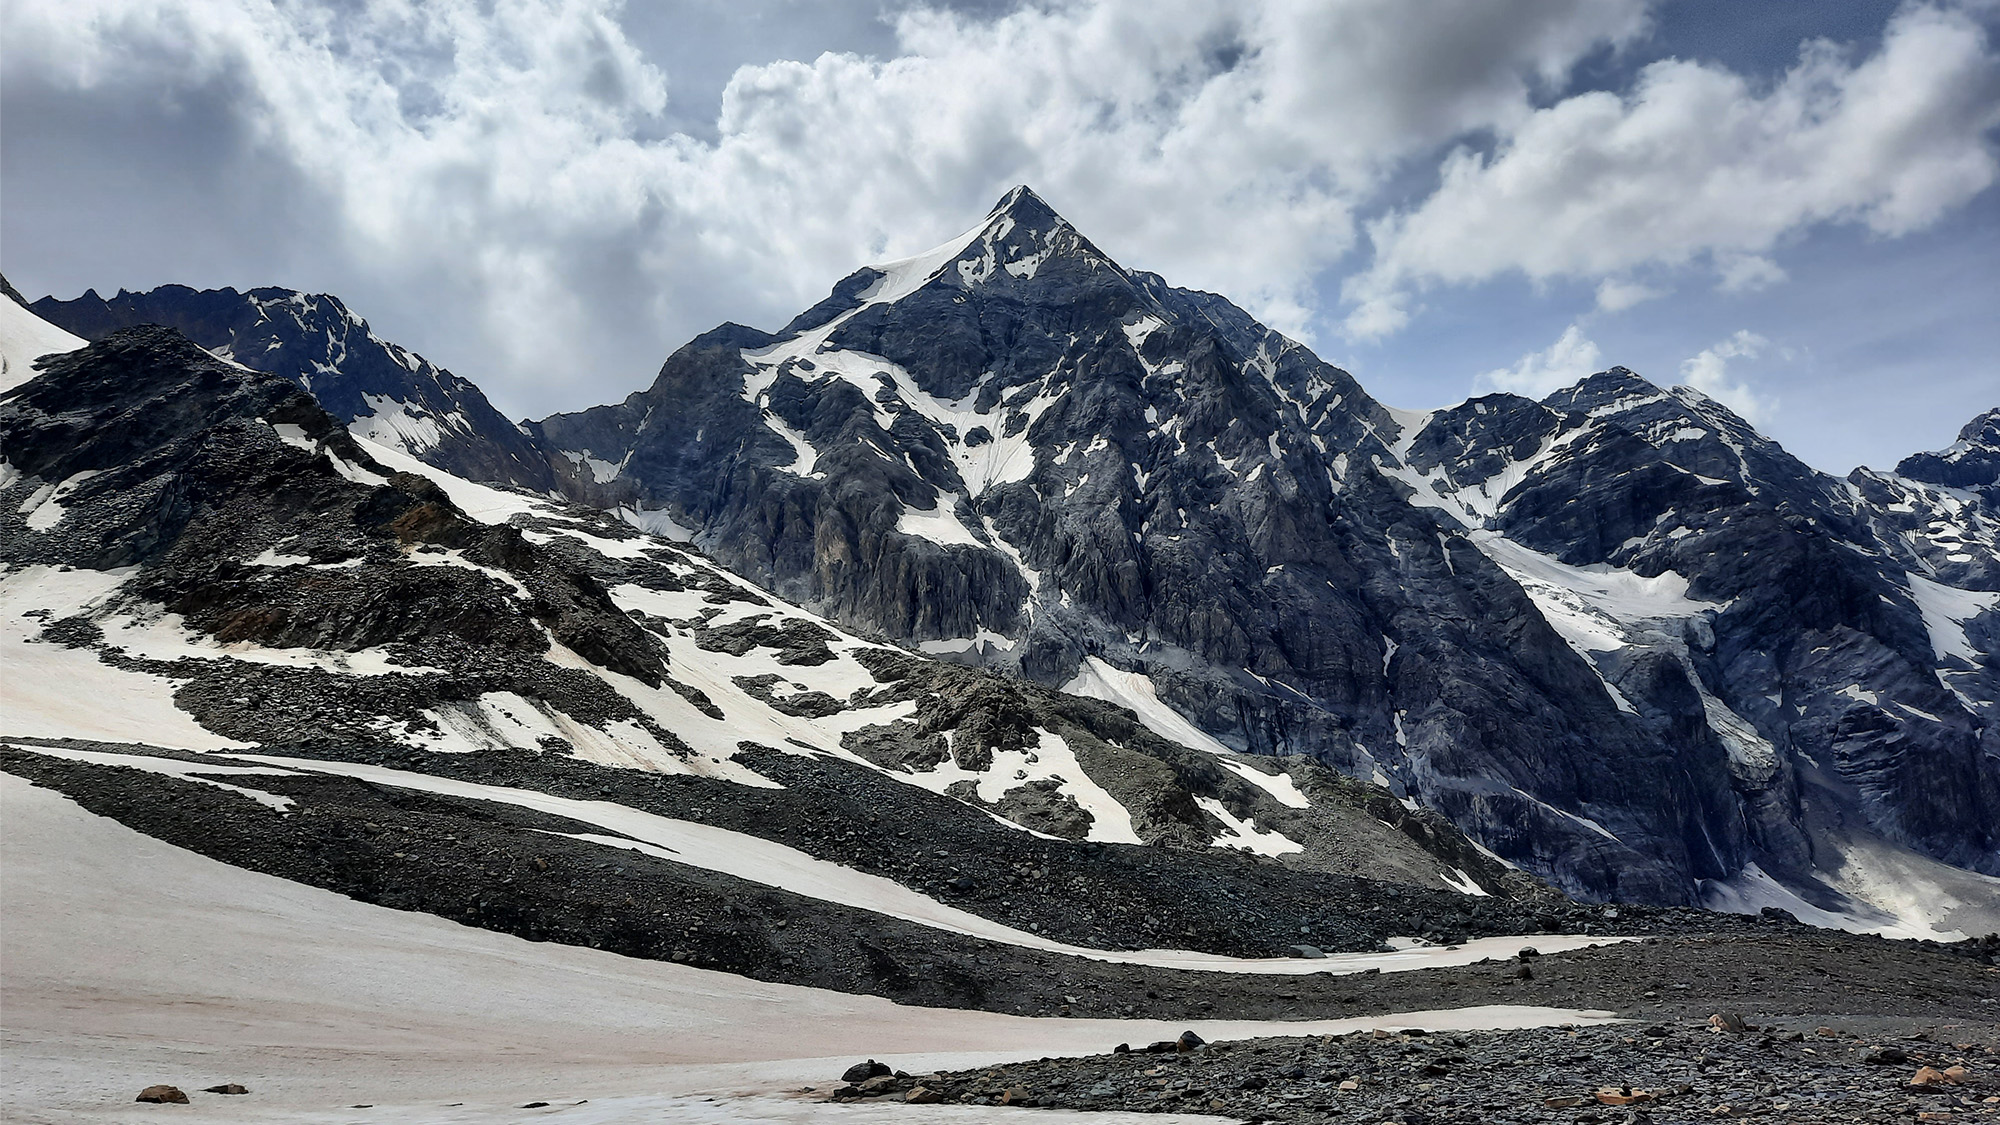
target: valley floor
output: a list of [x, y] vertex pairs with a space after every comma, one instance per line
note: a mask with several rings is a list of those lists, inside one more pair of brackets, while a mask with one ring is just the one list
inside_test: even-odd
[[[4, 813], [0, 999], [6, 1067], [0, 1098], [9, 1122], [72, 1122], [142, 1119], [177, 1109], [131, 1102], [142, 1087], [167, 1082], [190, 1092], [204, 1120], [305, 1122], [696, 1121], [966, 1121], [1015, 1111], [957, 1107], [831, 1107], [820, 1103], [852, 1061], [869, 1055], [915, 1071], [1102, 1050], [1118, 1041], [1178, 1035], [1181, 1022], [1026, 1018], [918, 1007], [516, 938], [383, 907], [222, 864], [142, 835], [15, 777], [0, 776]], [[1509, 1007], [1483, 1010], [1304, 1022], [1200, 1020], [1187, 1025], [1216, 1040], [1282, 1032], [1329, 1034], [1373, 1026], [1506, 1027], [1592, 1021], [1602, 1014]], [[241, 1098], [196, 1092], [229, 1081], [251, 1089]], [[1132, 1119], [1118, 1113], [1078, 1118], [1109, 1123]]]
[[[921, 1007], [518, 938], [384, 907], [217, 862], [138, 833], [19, 778], [0, 775], [4, 967], [4, 1104], [9, 1122], [118, 1121], [178, 1110], [130, 1102], [140, 1088], [162, 1081], [188, 1090], [204, 1120], [307, 1122], [942, 1122], [1013, 1118], [1022, 1111], [979, 1104], [827, 1103], [848, 1064], [870, 1056], [917, 1075], [958, 1070], [953, 1096], [982, 1104], [1020, 1087], [1033, 1103], [1110, 1109], [1055, 1117], [1087, 1122], [1228, 1120], [1260, 1115], [1275, 1120], [1629, 1120], [1596, 1100], [1548, 1107], [1606, 1081], [1691, 1091], [1648, 1106], [1657, 1122], [1706, 1116], [1737, 1088], [1772, 1120], [1857, 1121], [1939, 1111], [1964, 1121], [2000, 1118], [1982, 1085], [1992, 1070], [2000, 970], [1919, 945], [1779, 926], [1770, 935], [1676, 936], [1530, 958], [1530, 980], [1515, 961], [1322, 979], [1353, 993], [1336, 1021], [1040, 1019]], [[1942, 1093], [1900, 1091], [1918, 1064], [1865, 1065], [1866, 1052], [1910, 1034], [1909, 1058], [1968, 1062], [1971, 1082]], [[1163, 1058], [1141, 1055], [1032, 1062], [1173, 1038], [1188, 1029], [1215, 1043], [1267, 1036], [1305, 1036]], [[1719, 1007], [1779, 1030], [1779, 1037], [1710, 1035], [1703, 1023]], [[1414, 1027], [1454, 1036], [1332, 1036]], [[225, 1081], [251, 1088], [242, 1098], [196, 1092]], [[1250, 1078], [1278, 1084], [1238, 1093]], [[1637, 1023], [1608, 1024], [1611, 1008]]]

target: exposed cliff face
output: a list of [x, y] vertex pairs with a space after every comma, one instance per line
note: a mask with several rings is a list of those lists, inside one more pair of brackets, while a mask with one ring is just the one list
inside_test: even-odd
[[1578, 891], [1674, 901], [1690, 893], [1689, 872], [1721, 876], [1735, 858], [1704, 838], [1719, 762], [1678, 762], [1606, 698], [1589, 668], [1536, 614], [1518, 587], [1455, 527], [1406, 502], [1376, 462], [1395, 463], [1403, 426], [1345, 374], [1221, 300], [1121, 269], [1028, 191], [1013, 193], [980, 227], [924, 256], [859, 271], [775, 338], [725, 327], [675, 353], [652, 388], [620, 405], [543, 421], [539, 435], [580, 463], [623, 468], [572, 482], [581, 499], [689, 527], [706, 550], [772, 590], [863, 628], [1081, 692], [1159, 699], [1219, 743], [1260, 753], [1301, 754], [1389, 784], [1484, 830], [1487, 844]]
[[[777, 334], [725, 324], [673, 353], [652, 386], [618, 403], [515, 428], [464, 427], [462, 448], [372, 428], [383, 415], [354, 356], [406, 354], [373, 338], [295, 374], [359, 434], [395, 442], [435, 466], [548, 489], [702, 550], [763, 588], [844, 626], [925, 653], [1132, 706], [1152, 730], [1186, 746], [1310, 759], [1443, 813], [1489, 850], [1582, 896], [1754, 906], [1767, 901], [1865, 916], [1891, 883], [1930, 880], [1929, 900], [1996, 894], [1971, 871], [2000, 872], [2000, 671], [1999, 411], [1976, 418], [1952, 448], [1839, 480], [1811, 470], [1712, 399], [1614, 368], [1538, 402], [1502, 394], [1427, 413], [1388, 410], [1344, 373], [1220, 299], [1121, 268], [1027, 189], [1016, 189], [978, 227], [924, 255], [860, 269]], [[181, 305], [251, 300], [264, 326], [314, 302], [177, 292]], [[864, 739], [866, 753], [930, 763], [930, 736]], [[1070, 814], [1009, 790], [1010, 809], [1060, 827]], [[283, 357], [303, 347], [292, 331], [261, 327]]]
[[[567, 479], [572, 494], [660, 527], [670, 523], [761, 584], [858, 627], [1077, 691], [1158, 700], [1221, 744], [1261, 753], [1298, 753], [1390, 784], [1450, 816], [1490, 847], [1579, 893], [1679, 900], [1761, 869], [1817, 895], [1814, 872], [1838, 865], [1828, 825], [1877, 834], [1951, 863], [1994, 870], [1996, 793], [1981, 702], [1968, 710], [1949, 683], [1985, 674], [1945, 667], [1919, 601], [1924, 580], [1978, 589], [1993, 552], [1942, 544], [1891, 498], [1927, 490], [1932, 509], [1953, 499], [1908, 473], [1867, 486], [1825, 478], [1698, 392], [1662, 390], [1619, 368], [1537, 403], [1500, 395], [1429, 415], [1388, 411], [1347, 376], [1222, 300], [1119, 267], [1026, 189], [1016, 190], [976, 229], [922, 256], [862, 269], [775, 336], [725, 326], [671, 356], [653, 387], [618, 405], [544, 420], [538, 434], [592, 472]], [[1853, 711], [1849, 685], [1940, 718], [1921, 733]]]
[[[1403, 471], [1423, 500], [1466, 524], [1663, 742], [1717, 741], [1727, 752], [1729, 786], [1738, 803], [1746, 860], [1824, 903], [1820, 882], [1843, 868], [1852, 839], [1879, 837], [1975, 871], [2000, 871], [1991, 656], [1962, 639], [1995, 600], [1980, 589], [1996, 558], [1992, 525], [1978, 496], [1893, 475], [1858, 472], [1844, 482], [1810, 470], [1714, 401], [1687, 387], [1664, 391], [1618, 368], [1534, 404], [1508, 395], [1479, 399], [1429, 418]], [[1709, 893], [1731, 893], [1726, 879]]]
[[[1561, 898], [1480, 852], [1441, 817], [1404, 808], [1383, 788], [1340, 777], [1305, 760], [1255, 762], [1178, 745], [1113, 705], [868, 641], [768, 596], [693, 551], [633, 530], [601, 512], [463, 480], [351, 432], [290, 381], [213, 357], [173, 330], [145, 325], [51, 357], [0, 405], [0, 656], [12, 674], [0, 734], [50, 737], [116, 727], [179, 749], [243, 748], [343, 762], [391, 763], [424, 778], [472, 779], [622, 801], [838, 854], [838, 861], [891, 870], [924, 893], [961, 897], [976, 880], [981, 911], [1018, 917], [994, 868], [1062, 869], [1127, 904], [1080, 915], [1059, 893], [1037, 898], [1036, 925], [1130, 946], [1158, 945], [1165, 924], [1216, 947], [1280, 954], [1306, 923], [1367, 949], [1405, 925], [1454, 934], [1473, 924], [1472, 901], [1495, 898], [1477, 926], [1529, 927]], [[1379, 899], [1401, 897], [1422, 911], [1362, 919]], [[1104, 845], [1129, 845], [1122, 875], [1102, 863]], [[1243, 899], [1250, 922], [1215, 909], [1215, 896]], [[948, 843], [966, 866], [929, 862]], [[1146, 866], [1171, 854], [1165, 879]]]
[[99, 340], [121, 328], [150, 323], [175, 328], [201, 347], [259, 370], [288, 378], [315, 396], [323, 408], [357, 432], [468, 479], [505, 482], [544, 491], [554, 486], [548, 460], [520, 428], [500, 415], [476, 386], [404, 348], [380, 339], [336, 297], [277, 288], [202, 290], [172, 284], [142, 293], [121, 292], [106, 300], [93, 290], [70, 302], [46, 297], [29, 306], [42, 318], [88, 340]]

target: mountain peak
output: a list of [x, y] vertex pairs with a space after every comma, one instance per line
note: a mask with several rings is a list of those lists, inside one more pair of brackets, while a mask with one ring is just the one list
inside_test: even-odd
[[1017, 225], [1040, 229], [1066, 222], [1051, 206], [1026, 184], [1015, 187], [990, 210], [987, 217], [988, 225], [1001, 218], [1012, 219]]
[[1993, 408], [1978, 414], [1961, 430], [1955, 443], [1943, 450], [1914, 454], [1898, 464], [1896, 473], [1909, 479], [1961, 488], [1988, 489], [2000, 484], [2000, 408]]
[[1624, 366], [1614, 366], [1547, 395], [1541, 401], [1544, 406], [1563, 412], [1586, 412], [1619, 404], [1629, 404], [1637, 400], [1664, 397], [1664, 390]]

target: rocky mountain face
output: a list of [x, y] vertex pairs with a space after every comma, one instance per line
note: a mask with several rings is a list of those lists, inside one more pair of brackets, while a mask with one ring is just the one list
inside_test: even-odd
[[[1412, 497], [1460, 525], [1533, 596], [1541, 612], [1589, 662], [1618, 701], [1666, 743], [1689, 739], [1722, 747], [1749, 862], [1744, 873], [1703, 885], [1709, 897], [1729, 903], [1772, 878], [1816, 905], [1838, 909], [1840, 888], [1859, 896], [1884, 843], [1976, 871], [1998, 871], [1995, 704], [1992, 569], [2000, 555], [1989, 508], [1967, 489], [1861, 470], [1844, 482], [1809, 469], [1719, 404], [1686, 387], [1663, 390], [1616, 368], [1538, 402], [1493, 395], [1427, 417], [1396, 473], [1412, 487]], [[1938, 875], [1966, 895], [1984, 890], [1983, 883]]]
[[1406, 502], [1374, 462], [1393, 459], [1402, 425], [1349, 377], [1215, 297], [1181, 291], [1117, 265], [1025, 188], [1010, 195], [980, 227], [927, 255], [857, 272], [777, 336], [726, 325], [675, 353], [652, 388], [620, 405], [542, 421], [540, 436], [584, 463], [621, 467], [605, 479], [571, 480], [578, 498], [694, 528], [704, 550], [761, 585], [855, 626], [1047, 683], [1186, 716], [1200, 739], [1252, 753], [1307, 756], [1350, 774], [1379, 780], [1470, 827], [1487, 847], [1578, 892], [1684, 901], [1694, 873], [1721, 875], [1737, 857], [1707, 839], [1723, 761], [1678, 761], [1595, 689], [1595, 678], [1502, 571], [1457, 534]]
[[1232, 750], [1307, 757], [1440, 810], [1486, 847], [1578, 894], [1662, 901], [1773, 902], [1868, 916], [1887, 865], [1910, 864], [1963, 898], [1994, 894], [1960, 869], [2000, 872], [1990, 633], [1994, 541], [1990, 492], [1976, 492], [1990, 414], [1952, 451], [1844, 482], [1810, 470], [1714, 401], [1614, 369], [1539, 403], [1498, 395], [1427, 415], [1385, 409], [1343, 373], [1216, 296], [1180, 290], [1114, 263], [1028, 189], [1016, 189], [975, 229], [925, 255], [859, 270], [776, 335], [726, 324], [670, 356], [654, 385], [619, 404], [544, 420], [532, 428], [569, 463], [566, 492], [644, 525], [678, 530], [755, 583], [843, 622], [929, 652], [1120, 701]]
[[92, 290], [71, 301], [45, 297], [29, 306], [41, 318], [87, 340], [99, 340], [119, 329], [150, 323], [174, 328], [214, 354], [294, 381], [358, 435], [375, 440], [467, 479], [504, 482], [543, 491], [554, 487], [547, 457], [517, 425], [503, 417], [474, 384], [402, 347], [380, 339], [336, 297], [277, 288], [200, 290], [171, 284], [138, 294], [122, 290], [107, 300]]
[[1452, 938], [1581, 924], [1598, 918], [1484, 853], [1443, 818], [1310, 761], [1217, 753], [1160, 737], [1131, 710], [872, 641], [771, 596], [688, 547], [637, 531], [600, 511], [463, 480], [344, 426], [292, 381], [213, 356], [171, 328], [142, 325], [32, 361], [38, 372], [0, 401], [0, 646], [11, 684], [0, 726], [8, 767], [160, 838], [249, 867], [502, 931], [917, 1001], [997, 1006], [1009, 975], [1110, 974], [1134, 998], [1148, 985], [1140, 969], [1099, 966], [1088, 951], [1174, 948], [1219, 956], [1282, 957], [1293, 943], [1366, 951], [1399, 934]]
[[[1197, 753], [1175, 769], [1181, 789], [1201, 793], [1214, 761], [1278, 761], [1374, 787], [1376, 818], [1410, 826], [1418, 808], [1466, 833], [1468, 853], [1518, 866], [1577, 896], [1748, 909], [1774, 904], [1828, 924], [1975, 931], [2000, 903], [2000, 671], [1999, 410], [1976, 418], [1952, 448], [1839, 480], [1811, 469], [1699, 391], [1660, 388], [1619, 367], [1539, 401], [1497, 394], [1431, 413], [1388, 409], [1342, 372], [1220, 298], [1121, 267], [1024, 187], [970, 231], [924, 255], [860, 269], [777, 333], [724, 324], [673, 353], [652, 385], [621, 402], [525, 425], [469, 426], [463, 448], [382, 428], [376, 400], [419, 403], [415, 390], [366, 391], [355, 356], [407, 354], [372, 339], [293, 371], [369, 449], [381, 438], [430, 468], [559, 492], [580, 506], [480, 499], [531, 536], [582, 531], [610, 543], [644, 531], [645, 555], [672, 550], [774, 608], [741, 638], [621, 596], [624, 555], [589, 562], [625, 612], [687, 625], [701, 652], [792, 648], [790, 629], [826, 629], [917, 665], [920, 683], [953, 683], [950, 661], [1036, 715], [1078, 695], [1129, 707], [1149, 736]], [[1002, 770], [1040, 734], [957, 736], [988, 721], [948, 709], [850, 729], [831, 707], [901, 674], [888, 654], [830, 686], [775, 668], [744, 671], [743, 704], [786, 716], [761, 746], [827, 745], [897, 775]], [[1038, 832], [1089, 835], [1074, 788], [1028, 768], [1014, 782], [953, 791]], [[1205, 845], [1239, 831], [1206, 807], [1145, 787], [1120, 797], [1140, 838]], [[701, 709], [656, 720], [720, 765], [741, 738], [685, 738]], [[276, 358], [337, 337], [329, 331], [263, 345]], [[497, 433], [511, 453], [474, 449]]]

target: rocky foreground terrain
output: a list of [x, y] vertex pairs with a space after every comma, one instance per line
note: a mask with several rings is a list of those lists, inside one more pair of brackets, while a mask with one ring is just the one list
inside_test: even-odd
[[1676, 1020], [1493, 1033], [1360, 1032], [1339, 1036], [1200, 1044], [1195, 1036], [1084, 1059], [1051, 1059], [965, 1072], [873, 1077], [840, 1086], [831, 1097], [836, 1102], [892, 1098], [919, 1104], [948, 1102], [1106, 1110], [1204, 1112], [1252, 1123], [1397, 1122], [1407, 1125], [1573, 1121], [1579, 1125], [1644, 1125], [1741, 1119], [1838, 1125], [1875, 1122], [2000, 1120], [2000, 1053], [1986, 1036], [1949, 1023], [1900, 1034], [1866, 1035], [1789, 1018], [1756, 1023], [1726, 1011], [1712, 1021]]

